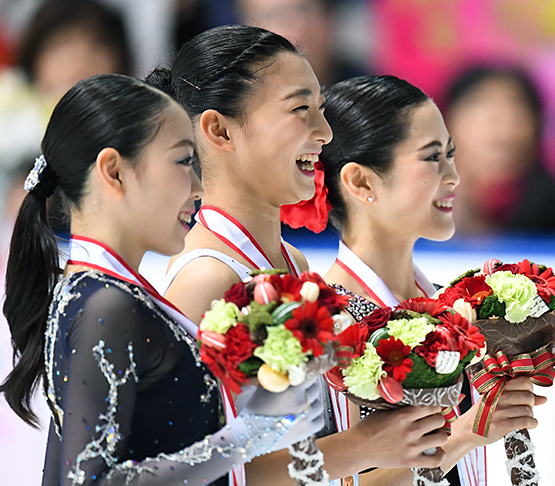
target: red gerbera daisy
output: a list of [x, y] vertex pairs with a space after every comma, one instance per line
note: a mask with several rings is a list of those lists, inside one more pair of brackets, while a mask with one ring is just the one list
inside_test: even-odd
[[387, 372], [388, 376], [392, 376], [397, 382], [402, 382], [411, 371], [413, 363], [411, 359], [407, 357], [410, 353], [411, 349], [410, 347], [394, 337], [390, 337], [389, 339], [381, 339], [375, 350], [385, 363], [383, 369]]
[[538, 265], [530, 262], [526, 259], [518, 263], [519, 273], [526, 275], [529, 279], [533, 281], [539, 294], [545, 302], [550, 303], [551, 296], [555, 295], [555, 277], [551, 268], [547, 268], [541, 273]]
[[429, 313], [433, 317], [437, 317], [446, 310], [446, 305], [442, 302], [437, 300], [420, 297], [406, 300], [400, 303], [397, 307], [401, 309], [411, 310], [417, 312], [421, 314], [425, 313]]
[[464, 278], [452, 287], [446, 288], [445, 291], [438, 296], [439, 300], [448, 306], [452, 306], [455, 301], [461, 298], [470, 303], [473, 308], [478, 307], [486, 297], [492, 294], [492, 291], [485, 281], [486, 275], [479, 275], [477, 276]]
[[278, 291], [282, 300], [285, 299], [290, 301], [293, 300], [300, 300], [300, 291], [303, 282], [296, 278], [290, 274], [286, 274], [282, 275], [269, 275], [268, 281], [274, 285]]
[[206, 363], [213, 374], [216, 378], [220, 378], [224, 385], [237, 394], [241, 393], [241, 384], [245, 383], [248, 377], [234, 364], [229, 363], [226, 359], [224, 355], [215, 348], [206, 346], [202, 346], [200, 350], [201, 359]]
[[333, 327], [333, 320], [327, 308], [319, 305], [316, 303], [306, 302], [292, 312], [292, 318], [285, 322], [285, 327], [290, 330], [301, 343], [303, 347], [303, 353], [312, 350], [314, 357], [320, 356], [323, 352], [323, 345], [334, 338]]
[[370, 334], [368, 328], [361, 323], [355, 323], [349, 326], [339, 334], [336, 337], [340, 344], [344, 346], [350, 346], [353, 350], [353, 358], [360, 357], [364, 352], [366, 343], [368, 340]]
[[444, 325], [436, 327], [436, 331], [442, 333], [447, 339], [453, 350], [461, 352], [461, 358], [465, 357], [470, 351], [479, 350], [484, 347], [485, 339], [476, 326], [470, 326], [467, 320], [458, 313], [446, 313], [439, 317]]

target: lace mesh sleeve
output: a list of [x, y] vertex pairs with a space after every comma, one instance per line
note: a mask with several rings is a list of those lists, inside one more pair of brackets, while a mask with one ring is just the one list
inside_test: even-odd
[[[142, 420], [138, 427], [134, 420], [135, 409], [139, 406], [141, 391], [150, 387], [171, 387], [174, 380], [168, 372], [183, 363], [183, 347], [179, 347], [174, 335], [149, 308], [128, 293], [107, 284], [84, 299], [77, 292], [58, 299], [73, 303], [54, 315], [58, 326], [51, 355], [54, 390], [48, 390], [49, 398], [54, 401], [53, 411], [59, 418], [61, 432], [58, 438], [51, 429], [42, 486], [94, 485], [99, 486], [209, 484], [225, 474], [235, 465], [261, 453], [261, 449], [249, 449], [258, 426], [286, 431], [290, 424], [278, 418], [250, 417], [248, 429], [244, 419], [234, 426], [228, 426], [201, 440], [183, 438], [186, 447], [166, 450], [160, 442], [156, 456], [137, 458], [129, 449], [129, 443], [142, 435], [157, 436], [152, 430], [157, 416], [168, 414], [168, 409], [159, 408], [151, 413], [152, 420]], [[195, 361], [190, 359], [189, 375], [193, 376]], [[199, 428], [200, 424], [192, 424], [191, 428]], [[284, 435], [278, 433], [274, 442]], [[195, 395], [188, 400], [198, 400]]]

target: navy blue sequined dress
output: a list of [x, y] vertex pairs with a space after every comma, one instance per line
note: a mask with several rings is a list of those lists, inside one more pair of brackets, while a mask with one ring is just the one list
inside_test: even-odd
[[[129, 481], [147, 486], [167, 483], [161, 479], [179, 464], [179, 455], [165, 456], [181, 450], [219, 430], [224, 425], [219, 388], [210, 373], [200, 360], [195, 342], [137, 286], [93, 271], [70, 276], [58, 283], [50, 311], [46, 337], [46, 387], [53, 418], [48, 441], [43, 486], [92, 485], [121, 485]], [[213, 484], [226, 485], [228, 481], [226, 474]], [[202, 455], [213, 452], [198, 450], [198, 463], [203, 461]], [[181, 484], [197, 484], [196, 480], [181, 480]]]

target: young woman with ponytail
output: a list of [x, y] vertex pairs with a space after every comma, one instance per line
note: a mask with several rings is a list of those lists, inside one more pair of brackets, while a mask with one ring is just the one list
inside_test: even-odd
[[[180, 104], [163, 92], [129, 77], [103, 74], [80, 82], [61, 99], [51, 117], [42, 144], [42, 152], [24, 185], [28, 192], [15, 225], [7, 270], [4, 312], [12, 333], [15, 367], [0, 388], [13, 410], [30, 425], [38, 426], [30, 401], [35, 390], [42, 384], [52, 414], [42, 486], [96, 485], [101, 486], [139, 485], [228, 484], [227, 474], [235, 465], [294, 442], [322, 427], [322, 408], [313, 383], [290, 388], [278, 404], [273, 393], [257, 391], [236, 419], [223, 428], [220, 391], [214, 378], [199, 359], [195, 325], [158, 293], [137, 271], [142, 256], [148, 250], [170, 255], [181, 251], [195, 202], [203, 192], [193, 168], [193, 134], [191, 121]], [[47, 200], [58, 189], [71, 214], [71, 238], [66, 269], [60, 269], [57, 243], [47, 218]]]
[[[183, 45], [169, 70], [158, 69], [149, 77], [149, 81], [175, 94], [187, 109], [193, 121], [205, 192], [196, 225], [187, 236], [183, 253], [174, 259], [168, 272], [166, 296], [197, 323], [213, 299], [218, 299], [234, 284], [247, 277], [252, 270], [263, 267], [288, 269], [292, 273], [307, 270], [307, 263], [301, 254], [282, 240], [280, 229], [280, 207], [313, 197], [314, 191], [314, 164], [324, 145], [330, 142], [332, 134], [324, 115], [324, 100], [319, 83], [306, 59], [283, 37], [259, 28], [242, 26], [224, 26], [201, 33]], [[379, 412], [346, 432], [330, 435], [317, 442], [324, 455], [325, 468], [332, 478], [341, 478], [373, 466], [396, 467], [403, 465], [431, 467], [439, 465], [444, 457], [441, 450], [433, 456], [422, 455], [423, 449], [444, 444], [447, 436], [437, 430], [444, 423], [438, 407], [409, 408], [394, 412]], [[253, 460], [247, 467], [248, 486], [293, 484], [286, 471], [291, 458], [286, 450]]]
[[[341, 293], [351, 296], [350, 310], [357, 319], [378, 307], [393, 306], [406, 299], [433, 296], [436, 289], [413, 263], [413, 247], [418, 238], [445, 240], [452, 236], [455, 229], [452, 216], [456, 190], [459, 180], [454, 163], [455, 145], [445, 126], [442, 115], [432, 100], [416, 87], [393, 76], [365, 76], [343, 81], [326, 90], [326, 116], [334, 132], [334, 140], [323, 148], [320, 158], [322, 164], [321, 183], [317, 196], [304, 206], [290, 207], [283, 214], [285, 220], [297, 227], [303, 226], [322, 231], [329, 219], [342, 236], [337, 259], [324, 278]], [[501, 396], [488, 439], [471, 433], [477, 407], [477, 394], [466, 379], [462, 392], [467, 396], [459, 406], [460, 417], [452, 426], [452, 434], [444, 448], [447, 457], [441, 466], [451, 485], [483, 486], [487, 483], [484, 444], [494, 442], [510, 431], [521, 427], [532, 428], [537, 426], [532, 409], [535, 404], [543, 403], [546, 399], [534, 395], [530, 379], [520, 378], [511, 381]], [[410, 469], [379, 469], [360, 476], [360, 485], [412, 485], [413, 476]], [[348, 403], [344, 396], [329, 388], [336, 410], [347, 411]], [[350, 424], [356, 424], [360, 419], [360, 411], [351, 405]], [[348, 426], [339, 413], [337, 419], [339, 428]]]

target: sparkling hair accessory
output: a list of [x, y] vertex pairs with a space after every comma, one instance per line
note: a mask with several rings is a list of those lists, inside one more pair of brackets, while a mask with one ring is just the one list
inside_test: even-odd
[[327, 225], [328, 219], [332, 206], [327, 197], [328, 193], [328, 189], [325, 185], [324, 165], [319, 161], [315, 163], [315, 195], [310, 200], [304, 201], [291, 205], [285, 205], [281, 207], [281, 221], [295, 229], [304, 227], [318, 234], [325, 229]]
[[35, 159], [35, 163], [33, 167], [27, 177], [24, 184], [24, 188], [27, 192], [34, 190], [39, 183], [41, 179], [41, 175], [47, 165], [46, 158], [42, 154]]
[[51, 173], [45, 171], [47, 164], [46, 158], [42, 154], [35, 159], [35, 163], [24, 183], [24, 189], [38, 196], [42, 196], [44, 199], [48, 199], [54, 192], [58, 182], [53, 178]]

